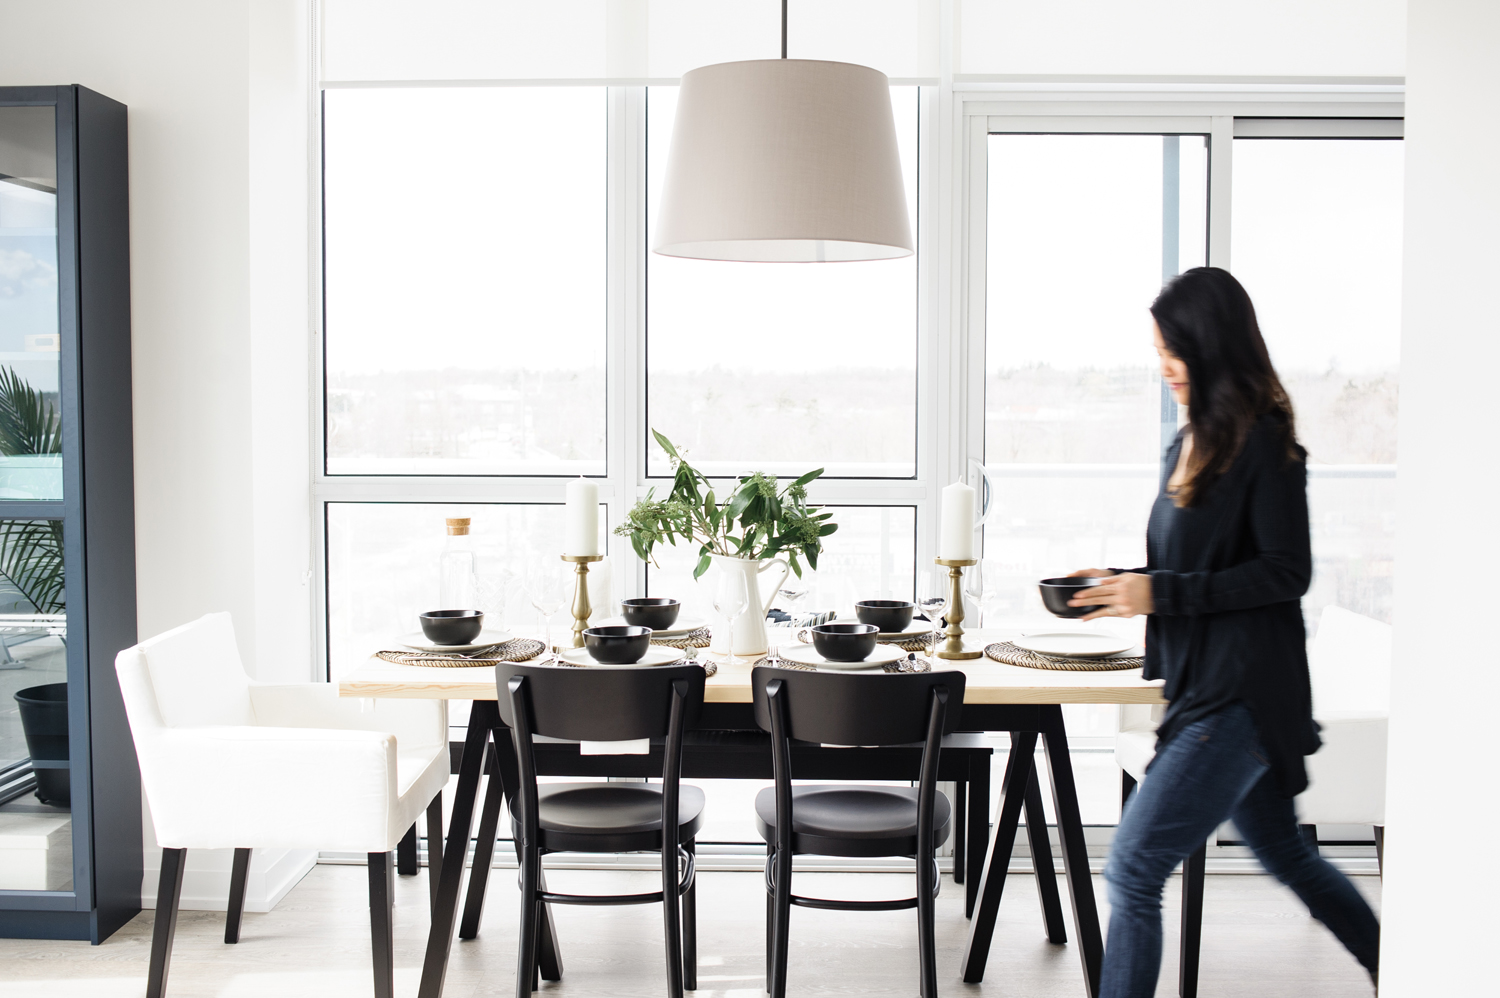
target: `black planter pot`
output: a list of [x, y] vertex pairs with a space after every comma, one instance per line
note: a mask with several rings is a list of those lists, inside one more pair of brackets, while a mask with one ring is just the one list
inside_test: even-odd
[[15, 694], [24, 733], [37, 782], [36, 797], [44, 803], [57, 806], [70, 806], [69, 730], [68, 721], [67, 683], [55, 683], [26, 688]]

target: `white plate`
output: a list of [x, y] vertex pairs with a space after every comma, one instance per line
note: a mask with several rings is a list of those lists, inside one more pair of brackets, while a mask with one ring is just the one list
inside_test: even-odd
[[[679, 649], [652, 645], [639, 661], [628, 664], [634, 666], [654, 666], [668, 664], [684, 658], [684, 652]], [[590, 656], [586, 648], [575, 648], [561, 651], [558, 657], [572, 665], [607, 668], [624, 666], [616, 666], [599, 663]]]
[[[683, 636], [694, 630], [707, 626], [708, 622], [700, 618], [680, 617], [671, 628], [653, 630], [653, 637], [659, 638]], [[590, 626], [623, 626], [627, 624], [622, 616], [615, 616], [595, 622], [591, 621]]]
[[831, 669], [854, 669], [875, 668], [905, 659], [909, 653], [895, 646], [887, 644], [877, 644], [873, 652], [865, 660], [857, 662], [832, 662], [820, 656], [811, 644], [793, 644], [779, 649], [780, 657], [796, 663]]
[[440, 645], [432, 643], [423, 632], [419, 631], [405, 635], [399, 639], [399, 643], [408, 648], [425, 652], [465, 654], [471, 652], [510, 640], [512, 636], [508, 630], [501, 628], [486, 628], [480, 632], [479, 641], [471, 644], [451, 645]]
[[1051, 632], [1030, 634], [1015, 639], [1011, 642], [1020, 648], [1048, 655], [1078, 658], [1100, 658], [1118, 655], [1135, 647], [1135, 641], [1110, 635], [1085, 632]]

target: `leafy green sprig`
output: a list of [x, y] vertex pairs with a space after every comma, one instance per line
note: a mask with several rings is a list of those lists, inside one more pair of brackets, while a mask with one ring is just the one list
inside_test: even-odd
[[743, 477], [721, 506], [708, 478], [688, 464], [668, 438], [653, 429], [653, 437], [668, 455], [674, 469], [673, 486], [665, 499], [656, 499], [654, 488], [630, 510], [625, 521], [614, 532], [628, 538], [640, 559], [655, 562], [652, 552], [658, 543], [677, 544], [679, 540], [698, 544], [700, 556], [693, 573], [696, 579], [708, 569], [713, 555], [758, 560], [785, 553], [792, 569], [799, 577], [803, 574], [799, 556], [815, 571], [824, 538], [838, 530], [831, 513], [807, 505], [807, 485], [824, 473], [821, 468], [801, 476], [782, 489], [775, 477], [759, 472]]

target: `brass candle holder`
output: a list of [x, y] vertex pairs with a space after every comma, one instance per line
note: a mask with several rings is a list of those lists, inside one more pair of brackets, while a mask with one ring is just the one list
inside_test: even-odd
[[571, 648], [581, 648], [585, 644], [583, 632], [588, 626], [592, 610], [587, 588], [588, 564], [603, 560], [604, 555], [584, 556], [563, 554], [562, 560], [575, 565], [575, 590], [571, 610], [573, 619]]
[[966, 648], [964, 644], [964, 631], [961, 625], [964, 618], [962, 580], [962, 569], [977, 564], [977, 559], [954, 560], [938, 558], [934, 562], [949, 569], [951, 589], [948, 605], [944, 615], [947, 622], [943, 644], [935, 653], [938, 658], [949, 660], [971, 660], [981, 657], [983, 650]]

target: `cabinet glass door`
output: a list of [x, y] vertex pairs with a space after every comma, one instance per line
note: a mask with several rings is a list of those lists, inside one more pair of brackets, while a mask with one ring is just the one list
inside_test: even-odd
[[50, 106], [0, 106], [0, 499], [46, 500], [63, 497], [59, 392], [60, 355], [55, 110]]

